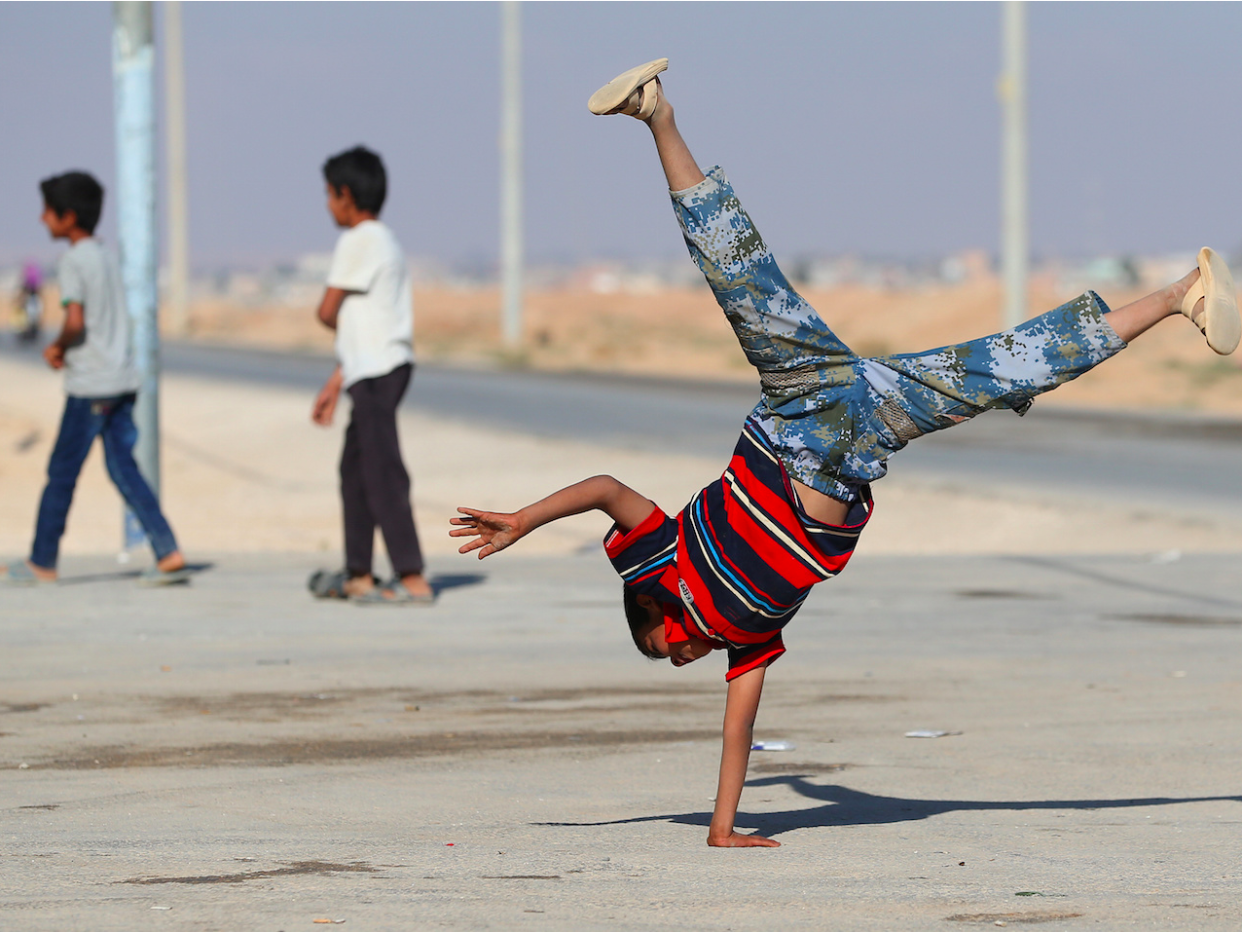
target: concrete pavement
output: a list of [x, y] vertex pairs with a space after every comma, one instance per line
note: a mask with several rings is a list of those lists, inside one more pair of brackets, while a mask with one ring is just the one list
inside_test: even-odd
[[[703, 845], [716, 770], [724, 668], [716, 656], [679, 671], [638, 657], [617, 612], [617, 581], [600, 553], [531, 559], [516, 551], [485, 561], [438, 558], [442, 598], [432, 609], [398, 610], [313, 602], [302, 588], [313, 556], [218, 555], [188, 589], [142, 590], [105, 558], [68, 558], [63, 586], [0, 593], [0, 928], [7, 930], [310, 930], [315, 919], [345, 920], [349, 929], [915, 929], [1037, 924], [1049, 929], [1229, 929], [1242, 925], [1242, 673], [1242, 607], [1235, 555], [992, 558], [859, 556], [843, 576], [817, 589], [789, 630], [790, 654], [771, 669], [756, 737], [792, 741], [797, 750], [754, 754], [739, 825], [782, 840], [780, 850], [721, 851]], [[903, 737], [915, 728], [955, 733], [935, 740]]]

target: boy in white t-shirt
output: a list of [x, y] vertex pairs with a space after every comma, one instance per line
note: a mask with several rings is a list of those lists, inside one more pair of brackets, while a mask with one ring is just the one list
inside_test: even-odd
[[[319, 321], [337, 333], [336, 350], [339, 364], [315, 400], [311, 420], [326, 427], [331, 424], [341, 389], [348, 391], [354, 405], [340, 464], [346, 569], [338, 572], [318, 571], [308, 583], [315, 595], [325, 598], [348, 598], [360, 604], [413, 604], [434, 602], [434, 593], [423, 574], [424, 564], [410, 501], [410, 479], [401, 457], [395, 413], [412, 377], [414, 359], [412, 345], [413, 317], [411, 288], [404, 255], [391, 230], [378, 219], [386, 194], [386, 172], [379, 156], [360, 146], [332, 157], [323, 166], [329, 210], [338, 226], [345, 228], [338, 240], [318, 314]], [[389, 583], [377, 585], [371, 569], [375, 527], [380, 527], [395, 575]]]

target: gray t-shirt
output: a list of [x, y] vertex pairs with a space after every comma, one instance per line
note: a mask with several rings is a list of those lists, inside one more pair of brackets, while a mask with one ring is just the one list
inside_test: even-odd
[[113, 256], [94, 238], [86, 238], [70, 247], [58, 264], [58, 278], [62, 305], [79, 302], [84, 308], [85, 331], [82, 341], [65, 352], [65, 392], [73, 396], [93, 398], [114, 396], [136, 391], [139, 383], [131, 342], [131, 329], [119, 268]]

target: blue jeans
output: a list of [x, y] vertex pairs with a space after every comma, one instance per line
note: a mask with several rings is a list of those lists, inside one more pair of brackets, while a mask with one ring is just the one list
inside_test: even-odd
[[919, 436], [951, 426], [989, 409], [1007, 408], [1024, 414], [1035, 397], [1081, 375], [1126, 347], [1103, 316], [1109, 308], [1092, 291], [1003, 333], [924, 352], [862, 358], [852, 352], [787, 281], [718, 166], [698, 186], [672, 193], [673, 205], [690, 253], [702, 270], [751, 364], [759, 370], [763, 396], [750, 418], [769, 439], [791, 477], [843, 502], [857, 500], [859, 487], [885, 475], [888, 456]]
[[139, 471], [132, 452], [137, 436], [132, 414], [136, 396], [130, 393], [121, 396], [106, 398], [67, 397], [58, 436], [48, 464], [48, 481], [41, 498], [30, 561], [37, 566], [50, 569], [57, 566], [59, 548], [80, 470], [96, 437], [102, 437], [108, 474], [145, 531], [158, 560], [178, 550], [176, 541], [153, 492]]

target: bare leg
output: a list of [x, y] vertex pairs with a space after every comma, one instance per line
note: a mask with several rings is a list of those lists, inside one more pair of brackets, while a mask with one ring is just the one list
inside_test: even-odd
[[659, 94], [657, 106], [651, 117], [646, 122], [651, 130], [670, 190], [677, 191], [688, 189], [705, 180], [705, 176], [700, 169], [675, 124], [673, 109], [664, 94], [661, 83], [656, 79]]
[[[1182, 300], [1190, 286], [1200, 277], [1197, 268], [1181, 280], [1139, 300], [1107, 313], [1104, 317], [1122, 340], [1128, 343], [1166, 317], [1179, 314]], [[1196, 316], [1203, 310], [1204, 300], [1200, 298], [1193, 312]]]

